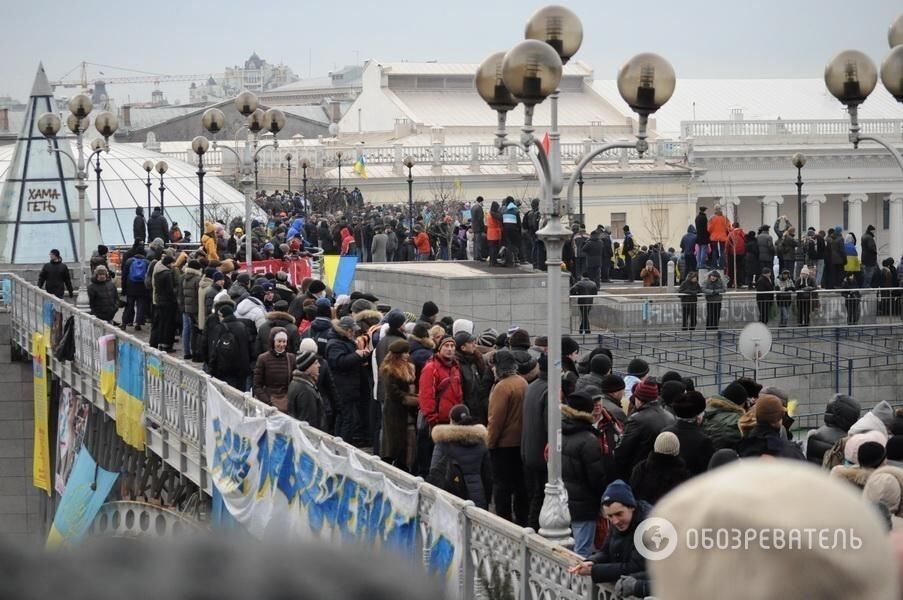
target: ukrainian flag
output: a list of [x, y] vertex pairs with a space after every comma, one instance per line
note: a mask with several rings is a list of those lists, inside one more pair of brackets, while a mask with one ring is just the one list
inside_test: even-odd
[[358, 261], [358, 257], [354, 256], [343, 256], [327, 255], [322, 258], [323, 280], [333, 291], [335, 295], [346, 294], [350, 294]]
[[360, 176], [364, 178], [368, 178], [368, 173], [367, 175], [365, 160], [362, 154], [353, 165], [353, 170]]
[[[118, 348], [118, 369], [115, 404], [116, 410], [116, 432], [123, 441], [139, 450], [144, 450], [145, 444], [144, 409], [144, 386], [145, 364], [143, 352], [138, 348], [126, 342], [120, 342]], [[156, 369], [160, 369], [158, 358]], [[151, 369], [153, 365], [149, 364], [147, 368]]]
[[97, 341], [99, 347], [100, 365], [100, 387], [103, 397], [109, 402], [115, 401], [116, 383], [116, 357], [115, 353], [116, 349], [116, 337], [113, 335], [99, 337]]
[[118, 477], [118, 473], [108, 471], [97, 464], [84, 445], [82, 446], [76, 459], [69, 478], [66, 489], [61, 498], [46, 543], [46, 548], [53, 549], [74, 545], [85, 535], [113, 487]]

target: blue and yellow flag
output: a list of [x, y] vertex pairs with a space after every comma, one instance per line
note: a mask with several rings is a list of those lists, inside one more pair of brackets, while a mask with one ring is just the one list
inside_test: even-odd
[[364, 178], [368, 178], [368, 173], [367, 175], [365, 160], [362, 154], [353, 165], [353, 170], [360, 176]]
[[351, 293], [356, 267], [358, 260], [358, 256], [342, 256], [328, 255], [323, 257], [323, 280], [333, 291], [337, 295]]
[[[115, 399], [116, 415], [116, 432], [123, 441], [139, 450], [144, 450], [145, 444], [144, 409], [144, 388], [145, 364], [143, 352], [138, 348], [126, 342], [120, 342], [118, 347], [117, 360], [118, 373], [116, 383], [116, 395]], [[153, 368], [149, 360], [148, 369]], [[155, 359], [158, 364], [160, 359]]]
[[110, 492], [119, 474], [104, 469], [98, 466], [86, 448], [83, 445], [76, 459], [65, 490], [58, 506], [46, 544], [47, 549], [59, 548], [75, 544], [84, 536]]

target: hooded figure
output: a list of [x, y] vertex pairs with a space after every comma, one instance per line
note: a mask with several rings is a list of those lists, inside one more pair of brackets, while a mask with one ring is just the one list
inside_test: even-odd
[[458, 496], [472, 501], [479, 508], [487, 509], [492, 485], [492, 470], [489, 452], [486, 445], [488, 434], [485, 426], [476, 422], [470, 415], [466, 405], [457, 405], [451, 411], [449, 424], [439, 425], [433, 428], [431, 434], [434, 446], [428, 481]]
[[842, 394], [835, 394], [826, 407], [824, 417], [824, 425], [809, 433], [806, 448], [807, 460], [820, 466], [826, 453], [834, 444], [847, 435], [848, 431], [859, 418], [861, 409], [859, 402], [849, 396]]
[[288, 388], [292, 378], [292, 374], [295, 369], [296, 358], [295, 354], [288, 351], [289, 338], [286, 330], [281, 327], [273, 327], [270, 331], [268, 350], [258, 356], [254, 371], [254, 380], [253, 391], [255, 397], [265, 403], [273, 405], [284, 412], [288, 412]]

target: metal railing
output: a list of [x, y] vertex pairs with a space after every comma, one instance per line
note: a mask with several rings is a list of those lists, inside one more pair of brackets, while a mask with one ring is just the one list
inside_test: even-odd
[[[182, 151], [165, 151], [161, 153], [171, 158], [185, 162], [192, 165], [197, 165], [198, 159], [197, 154], [190, 150]], [[206, 170], [214, 167], [221, 167], [223, 163], [223, 152], [220, 150], [215, 150], [211, 148], [204, 155], [204, 166]]]
[[[592, 296], [569, 296], [571, 333], [580, 332], [581, 308], [588, 300], [590, 308], [589, 317], [590, 333], [635, 329], [682, 330], [684, 309], [696, 311], [696, 331], [706, 330], [707, 301], [703, 295], [698, 296], [694, 302], [684, 303], [684, 295], [673, 292], [646, 291], [635, 288], [609, 288], [605, 292]], [[863, 288], [855, 290], [830, 289], [812, 292], [808, 304], [800, 292], [791, 292], [786, 327], [800, 327], [800, 313], [809, 307], [809, 327], [830, 326], [901, 324], [901, 304], [903, 300], [903, 288]], [[760, 320], [760, 309], [767, 297], [756, 292], [730, 290], [721, 295], [719, 329], [739, 329], [749, 323]], [[769, 316], [768, 325], [773, 328], [781, 327], [781, 304], [774, 299], [777, 292], [771, 292], [771, 302], [767, 306]], [[861, 297], [857, 299], [843, 296], [849, 292], [858, 292]]]
[[[681, 135], [682, 139], [727, 138], [739, 138], [746, 137], [761, 138], [765, 137], [778, 138], [785, 138], [787, 142], [797, 141], [801, 138], [828, 137], [846, 138], [849, 133], [849, 123], [848, 119], [790, 120], [775, 119], [777, 120], [729, 120], [681, 121]], [[863, 134], [887, 136], [899, 138], [903, 132], [903, 119], [868, 119], [859, 121]]]
[[[11, 334], [14, 342], [25, 352], [31, 351], [31, 334], [44, 330], [43, 315], [45, 303], [51, 303], [64, 319], [74, 317], [76, 350], [73, 362], [61, 362], [51, 355], [48, 361], [49, 369], [87, 399], [115, 418], [115, 407], [105, 400], [99, 389], [99, 350], [97, 340], [102, 335], [112, 335], [141, 349], [146, 361], [159, 362], [160, 369], [145, 369], [145, 412], [147, 447], [209, 494], [212, 485], [206, 470], [205, 425], [206, 383], [212, 382], [228, 401], [247, 415], [266, 415], [276, 410], [214, 379], [193, 366], [150, 347], [140, 340], [43, 291], [14, 274], [0, 274], [0, 283], [8, 280], [10, 293], [4, 299], [12, 314]], [[611, 597], [611, 587], [593, 585], [589, 578], [569, 574], [567, 569], [580, 559], [574, 554], [548, 541], [531, 530], [522, 528], [443, 491], [335, 438], [301, 423], [302, 430], [314, 443], [321, 442], [330, 452], [345, 457], [352, 455], [367, 469], [379, 472], [401, 489], [419, 491], [418, 519], [422, 527], [428, 527], [431, 508], [439, 495], [458, 510], [462, 534], [462, 557], [459, 598], [488, 598], [488, 587], [494, 572], [509, 579], [516, 599], [557, 598], [568, 600], [605, 600]], [[429, 560], [428, 549], [420, 548], [425, 567]]]

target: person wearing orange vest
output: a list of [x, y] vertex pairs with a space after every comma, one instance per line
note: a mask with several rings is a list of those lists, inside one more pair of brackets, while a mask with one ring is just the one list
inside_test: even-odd
[[720, 206], [716, 205], [714, 210], [715, 214], [708, 220], [707, 229], [712, 249], [713, 258], [712, 262], [714, 268], [719, 269], [724, 268], [723, 259], [725, 247], [730, 230], [730, 223], [724, 215]]
[[490, 266], [498, 266], [498, 255], [502, 238], [502, 219], [501, 210], [498, 202], [493, 201], [490, 210], [485, 219], [487, 231], [486, 235], [489, 252]]

